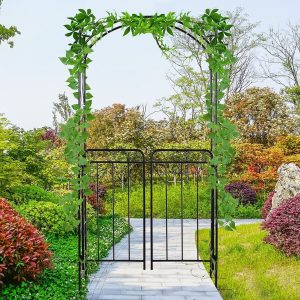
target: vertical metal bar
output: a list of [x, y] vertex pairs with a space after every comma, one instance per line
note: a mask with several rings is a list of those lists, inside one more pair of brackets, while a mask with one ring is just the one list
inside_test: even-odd
[[[212, 124], [213, 120], [213, 76], [212, 69], [210, 69], [209, 71], [210, 91], [210, 121]], [[211, 136], [210, 141], [210, 150], [213, 154], [213, 141]], [[211, 127], [210, 132], [212, 132], [212, 128]]]
[[96, 209], [97, 214], [97, 218], [96, 222], [97, 230], [96, 228], [97, 234], [97, 259], [99, 262], [100, 258], [100, 245], [99, 228], [99, 165], [100, 164], [96, 163], [96, 197], [97, 211]]
[[180, 176], [181, 184], [180, 182], [181, 190], [181, 260], [183, 260], [183, 178], [182, 173], [183, 171], [182, 162], [180, 162]]
[[[214, 268], [215, 276], [215, 284], [217, 288], [218, 282], [218, 186], [216, 181], [216, 183], [215, 192], [215, 240], [215, 254], [214, 252], [215, 260], [215, 264]], [[214, 98], [215, 104], [215, 124], [218, 124], [218, 75], [216, 72], [215, 77], [215, 100]], [[218, 167], [216, 164], [216, 173], [215, 171], [216, 180], [217, 182], [218, 181]]]
[[[215, 209], [214, 204], [214, 198], [215, 194], [214, 193], [214, 189], [211, 189], [211, 214], [210, 243], [210, 276], [211, 278], [214, 272], [214, 261], [213, 263], [214, 257], [214, 216], [215, 218], [214, 209]], [[213, 73], [211, 68], [210, 70], [210, 74], [209, 78], [210, 82], [210, 120], [211, 124], [212, 124], [214, 120], [213, 101]], [[210, 139], [210, 151], [213, 153], [214, 148], [212, 136]], [[212, 128], [211, 127], [210, 132], [212, 132]]]
[[143, 152], [142, 155], [142, 175], [143, 193], [143, 269], [146, 270], [146, 186], [145, 167], [145, 158]]
[[151, 154], [150, 163], [150, 269], [153, 270], [153, 162], [153, 153]]
[[114, 173], [114, 164], [112, 161], [111, 165], [112, 171], [111, 169], [112, 177], [112, 231], [113, 249], [113, 260], [115, 260], [115, 190]]
[[211, 222], [210, 239], [210, 277], [212, 277], [214, 272], [214, 262], [213, 264], [214, 256], [214, 198], [215, 192], [214, 194], [214, 189], [211, 189]]
[[[78, 222], [79, 220], [78, 229], [78, 287], [79, 291], [81, 290], [82, 286], [81, 278], [82, 264], [82, 247], [81, 249], [82, 241], [81, 243], [82, 237], [82, 231], [81, 229], [82, 225], [81, 206], [82, 206], [81, 199], [81, 192], [79, 189], [78, 194], [78, 203], [79, 201], [78, 210]], [[78, 104], [81, 108], [81, 75], [82, 74], [78, 73]], [[80, 171], [79, 169], [77, 179], [78, 177], [78, 183], [80, 183], [81, 173], [81, 169]]]
[[168, 167], [166, 163], [165, 166], [165, 195], [166, 207], [165, 205], [166, 212], [165, 227], [166, 233], [165, 231], [166, 239], [166, 260], [168, 260]]
[[[128, 183], [127, 192], [127, 205], [128, 223], [128, 228], [130, 228], [130, 177], [129, 160], [127, 155], [127, 174], [128, 180], [127, 178]], [[130, 232], [129, 230], [128, 237], [128, 257], [129, 261], [131, 258], [131, 254], [130, 243], [131, 241]]]
[[[87, 280], [87, 260], [86, 256], [87, 250], [87, 223], [86, 204], [86, 196], [85, 196], [83, 191], [82, 190], [83, 206], [83, 217], [84, 223], [83, 221], [84, 243], [84, 251], [83, 255], [84, 263], [85, 277]], [[82, 93], [81, 91], [82, 103], [84, 107], [86, 103], [86, 70], [85, 68], [82, 74], [81, 73], [82, 81], [82, 87], [81, 85]], [[83, 147], [84, 152], [83, 157], [86, 158], [86, 142], [84, 142]], [[82, 176], [84, 176], [85, 168], [83, 165], [82, 170]], [[86, 127], [84, 127], [83, 131], [85, 134], [86, 130]], [[84, 63], [86, 64], [86, 56], [84, 59]], [[86, 117], [84, 115], [83, 120], [86, 121]]]
[[196, 228], [197, 236], [196, 234], [197, 242], [197, 260], [199, 260], [199, 194], [198, 177], [198, 167], [196, 167], [196, 207], [197, 215], [196, 213], [197, 230]]

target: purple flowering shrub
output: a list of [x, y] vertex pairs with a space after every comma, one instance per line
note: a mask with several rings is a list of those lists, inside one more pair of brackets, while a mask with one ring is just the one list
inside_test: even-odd
[[245, 205], [254, 204], [257, 202], [257, 198], [255, 190], [248, 185], [248, 184], [241, 182], [235, 182], [228, 184], [225, 188], [225, 190], [231, 194], [235, 199], [239, 200], [239, 204]]
[[277, 248], [282, 251], [288, 256], [300, 256], [300, 193], [294, 197], [286, 200], [282, 202], [279, 206], [275, 208], [269, 213], [268, 217], [262, 224], [262, 228], [266, 229], [269, 233], [264, 240], [268, 243], [272, 244]]

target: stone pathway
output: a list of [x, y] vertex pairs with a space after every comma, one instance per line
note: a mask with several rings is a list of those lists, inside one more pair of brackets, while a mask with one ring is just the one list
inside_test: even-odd
[[[143, 271], [143, 265], [139, 262], [103, 262], [98, 272], [90, 276], [90, 282], [88, 288], [88, 300], [95, 300], [103, 299], [110, 300], [119, 300], [124, 299], [133, 300], [137, 299], [142, 300], [209, 300], [221, 300], [221, 297], [205, 269], [202, 263], [186, 262], [154, 262], [154, 270], [150, 270], [149, 260], [150, 256], [149, 229], [149, 218], [146, 223], [147, 235], [147, 269]], [[175, 219], [168, 219], [168, 259], [181, 259], [181, 220]], [[184, 259], [196, 259], [197, 255], [195, 240], [196, 220], [183, 220], [184, 252]], [[165, 235], [166, 231], [165, 220], [159, 219], [154, 219], [154, 259], [166, 259], [166, 240]], [[142, 259], [142, 219], [131, 219], [131, 224], [134, 229], [130, 236], [131, 248], [131, 259]], [[115, 246], [115, 257], [118, 259], [128, 259], [128, 236]], [[199, 228], [208, 228], [210, 225], [210, 220], [199, 220]], [[236, 224], [253, 223], [260, 222], [260, 220], [238, 220]], [[108, 257], [112, 259], [112, 250]]]

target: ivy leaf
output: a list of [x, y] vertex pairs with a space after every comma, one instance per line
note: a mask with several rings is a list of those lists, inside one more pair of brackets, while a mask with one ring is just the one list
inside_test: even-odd
[[127, 27], [124, 32], [123, 35], [124, 36], [125, 36], [129, 33], [131, 28], [129, 27]]
[[169, 27], [167, 27], [167, 32], [171, 35], [173, 36], [174, 34], [171, 28]]
[[67, 65], [68, 63], [68, 59], [65, 57], [59, 57], [59, 59], [63, 64]]

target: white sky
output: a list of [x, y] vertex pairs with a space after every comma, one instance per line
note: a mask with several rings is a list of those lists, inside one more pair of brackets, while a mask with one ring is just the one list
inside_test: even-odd
[[[238, 7], [244, 7], [252, 22], [261, 21], [259, 31], [265, 31], [270, 27], [283, 27], [290, 21], [299, 22], [300, 0], [251, 0], [245, 1], [229, 0], [225, 1], [207, 0], [100, 0], [25, 0], [4, 0], [0, 14], [0, 24], [9, 25], [16, 25], [22, 34], [14, 39], [16, 45], [12, 50], [5, 44], [0, 45], [0, 113], [4, 113], [11, 122], [26, 129], [44, 126], [50, 126], [52, 122], [52, 102], [57, 100], [58, 94], [65, 91], [69, 97], [70, 93], [65, 83], [68, 74], [66, 67], [58, 60], [58, 56], [63, 56], [67, 47], [68, 39], [64, 36], [65, 32], [63, 25], [67, 23], [67, 17], [74, 15], [79, 8], [91, 8], [97, 17], [105, 16], [107, 11], [115, 11], [119, 13], [123, 11], [140, 12], [147, 14], [158, 13], [190, 11], [191, 15], [198, 16], [207, 8], [218, 8], [223, 11], [232, 10]], [[155, 100], [172, 93], [171, 87], [165, 76], [170, 67], [153, 40], [150, 36], [130, 37], [122, 37], [122, 33], [118, 31], [101, 41], [95, 49], [94, 60], [88, 74], [94, 97], [93, 109], [98, 109], [116, 102], [124, 103], [130, 106], [141, 104], [147, 104], [149, 110]], [[76, 101], [70, 97], [72, 103]]]

